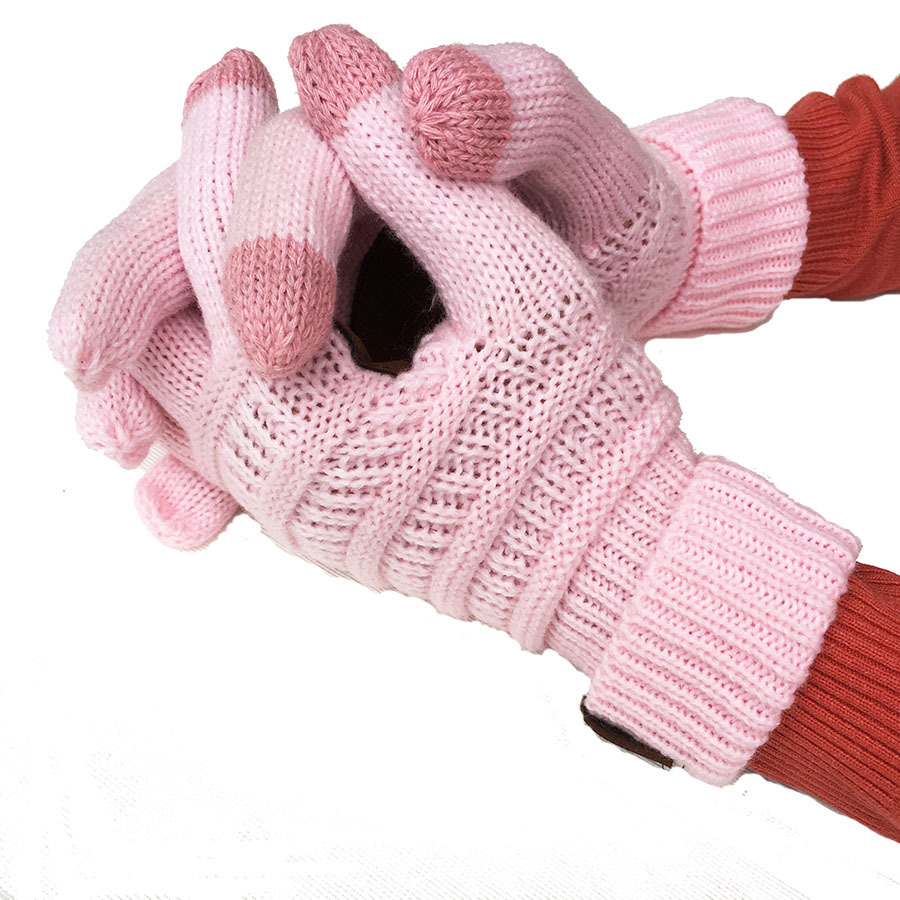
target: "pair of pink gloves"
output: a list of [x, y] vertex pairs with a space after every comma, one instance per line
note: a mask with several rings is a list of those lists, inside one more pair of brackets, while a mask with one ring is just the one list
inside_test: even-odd
[[[133, 467], [157, 440], [168, 452], [138, 483], [138, 510], [162, 541], [178, 547], [201, 547], [244, 509], [283, 547], [378, 590], [390, 588], [426, 599], [441, 611], [506, 630], [528, 650], [555, 649], [592, 678], [584, 707], [710, 783], [726, 784], [738, 778], [802, 685], [856, 562], [858, 541], [733, 462], [697, 455], [679, 428], [679, 405], [642, 349], [648, 337], [751, 326], [765, 319], [789, 290], [804, 249], [807, 216], [802, 161], [782, 118], [750, 100], [727, 100], [632, 132], [590, 96], [558, 59], [533, 46], [447, 47], [418, 55], [403, 74], [374, 43], [346, 27], [330, 27], [295, 39], [289, 55], [302, 106], [278, 114], [270, 75], [252, 54], [233, 50], [191, 85], [185, 106], [182, 156], [80, 252], [50, 323], [52, 351], [79, 388], [78, 427], [88, 442]], [[396, 376], [359, 367], [334, 317], [347, 322], [359, 267], [381, 225], [386, 225], [428, 272], [445, 310], [444, 320], [421, 339], [410, 368]]]

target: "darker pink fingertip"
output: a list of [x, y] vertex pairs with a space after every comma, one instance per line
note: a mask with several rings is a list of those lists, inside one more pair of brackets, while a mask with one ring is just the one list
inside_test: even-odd
[[200, 74], [189, 87], [185, 101], [184, 112], [185, 117], [200, 97], [212, 89], [225, 89], [237, 86], [245, 86], [269, 93], [274, 99], [275, 95], [275, 87], [269, 72], [258, 57], [249, 51], [236, 48], [227, 52], [220, 61]]
[[341, 134], [348, 113], [355, 106], [385, 86], [399, 80], [400, 70], [386, 53], [372, 41], [351, 27], [344, 25], [333, 25], [296, 37], [292, 43], [288, 57], [293, 72], [301, 102], [311, 123], [326, 140]]
[[253, 369], [260, 374], [277, 377], [294, 373], [306, 363], [321, 346], [330, 331], [335, 313], [336, 269], [306, 240], [298, 241], [291, 237], [272, 236], [246, 240], [229, 254], [226, 264], [225, 293], [231, 318]]
[[425, 51], [412, 58], [404, 73], [403, 94], [409, 122], [415, 134], [419, 153], [426, 165], [440, 175], [471, 180], [487, 180], [492, 176], [509, 140], [512, 121], [511, 99], [501, 78], [487, 62], [461, 45], [450, 45]]

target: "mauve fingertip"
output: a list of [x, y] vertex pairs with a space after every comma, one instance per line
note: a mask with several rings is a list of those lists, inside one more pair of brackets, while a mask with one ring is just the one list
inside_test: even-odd
[[486, 61], [461, 45], [449, 45], [420, 52], [406, 66], [403, 83], [403, 96], [410, 126], [415, 134], [419, 154], [431, 170], [443, 176], [479, 181], [491, 179], [509, 140], [512, 121], [511, 99], [502, 79]]
[[348, 25], [332, 25], [296, 37], [291, 45], [288, 56], [302, 104], [311, 123], [323, 138], [330, 139], [341, 133], [347, 114], [352, 108], [383, 87], [399, 80], [400, 70], [387, 54], [371, 40]]
[[247, 239], [232, 250], [226, 261], [225, 294], [230, 316], [252, 368], [260, 375], [278, 377], [294, 373], [314, 355], [326, 338], [333, 322], [336, 299], [336, 273], [334, 264], [325, 259], [307, 240], [296, 241], [292, 236]]
[[220, 89], [237, 86], [247, 86], [269, 94], [275, 98], [275, 86], [270, 74], [260, 59], [253, 52], [237, 48], [230, 50], [215, 64], [196, 77], [188, 89], [184, 107], [184, 118], [202, 96], [214, 88]]

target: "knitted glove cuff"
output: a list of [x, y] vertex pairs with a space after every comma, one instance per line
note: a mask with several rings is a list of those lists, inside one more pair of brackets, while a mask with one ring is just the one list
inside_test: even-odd
[[768, 318], [787, 293], [801, 265], [809, 216], [803, 163], [795, 139], [783, 119], [766, 106], [748, 99], [728, 98], [688, 113], [663, 118], [637, 129], [636, 134], [665, 161], [673, 177], [681, 183], [695, 211], [695, 251], [688, 273], [676, 297], [641, 330], [641, 337], [751, 328]]
[[900, 576], [861, 564], [852, 574], [847, 592], [838, 605], [837, 615], [825, 635], [823, 646], [796, 698], [764, 745], [759, 748], [748, 765], [752, 771], [813, 795], [889, 838], [900, 841]]
[[764, 480], [725, 460], [702, 458], [634, 596], [628, 601], [621, 619], [594, 672], [585, 705], [590, 713], [615, 725], [674, 760], [698, 778], [721, 786], [736, 779], [771, 731], [805, 679], [854, 566], [859, 547], [856, 539], [780, 493]]

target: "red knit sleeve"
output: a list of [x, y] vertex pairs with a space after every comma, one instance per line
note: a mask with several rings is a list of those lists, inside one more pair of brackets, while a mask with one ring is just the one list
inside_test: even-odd
[[893, 840], [900, 841], [900, 576], [870, 566], [858, 565], [807, 679], [777, 727], [751, 759], [750, 770], [810, 794]]
[[807, 247], [789, 296], [822, 296], [837, 299], [854, 299], [900, 290], [900, 77], [883, 90], [868, 76], [856, 76], [842, 83], [833, 97], [823, 93], [810, 93], [795, 104], [786, 115], [787, 124], [797, 140], [806, 167], [810, 216]]

